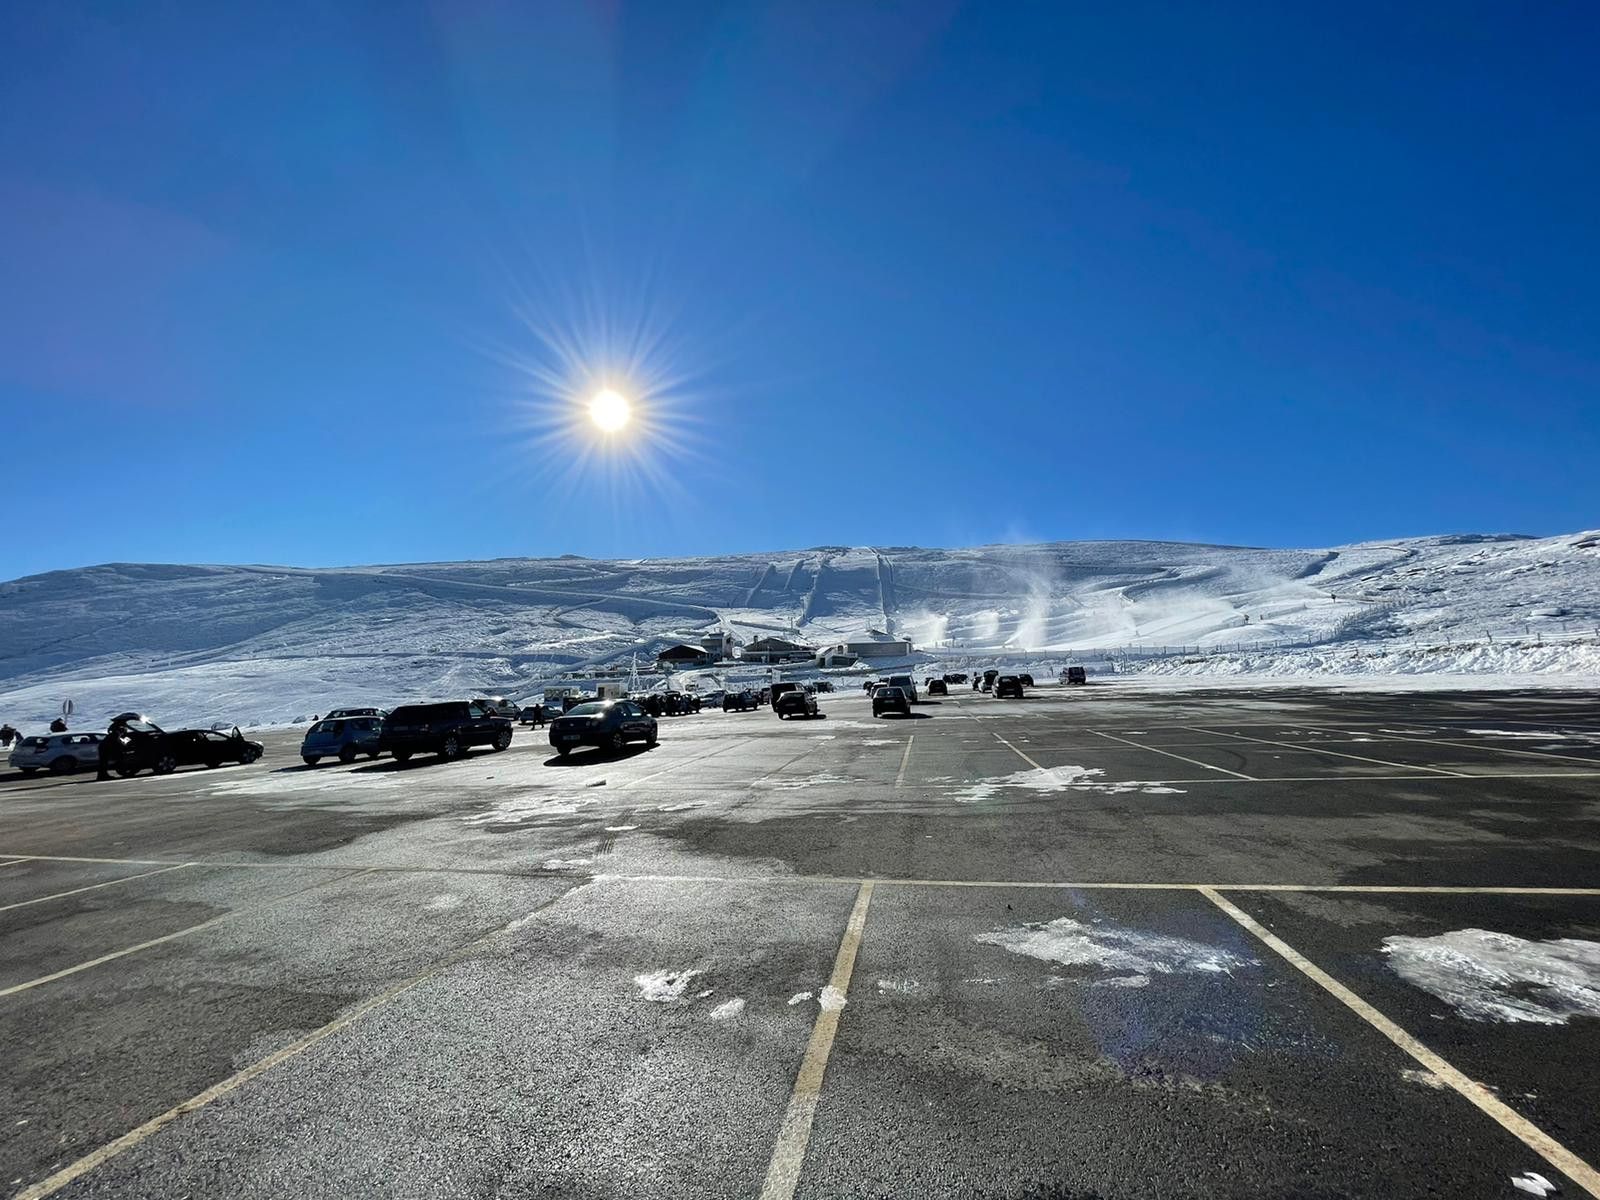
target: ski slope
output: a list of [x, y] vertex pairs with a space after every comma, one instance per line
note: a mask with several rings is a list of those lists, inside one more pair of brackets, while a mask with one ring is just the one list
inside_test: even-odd
[[296, 721], [332, 705], [490, 692], [525, 696], [555, 674], [652, 661], [659, 648], [722, 626], [744, 640], [775, 633], [818, 646], [874, 627], [897, 632], [941, 658], [1008, 652], [1063, 658], [1091, 648], [1170, 646], [1186, 648], [1146, 667], [1153, 672], [1241, 676], [1466, 672], [1571, 674], [1600, 672], [1594, 642], [1600, 619], [1600, 532], [1537, 539], [1505, 535], [1442, 536], [1367, 543], [1320, 550], [1277, 550], [1156, 542], [1075, 542], [966, 548], [840, 547], [704, 558], [610, 561], [571, 557], [331, 568], [114, 564], [37, 575], [0, 584], [0, 717], [32, 729], [72, 698], [84, 724], [130, 708], [170, 721], [226, 720], [254, 724]]

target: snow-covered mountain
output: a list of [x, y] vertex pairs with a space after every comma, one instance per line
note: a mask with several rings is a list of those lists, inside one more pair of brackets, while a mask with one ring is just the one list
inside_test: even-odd
[[[1439, 643], [1566, 640], [1572, 650], [1530, 656], [1520, 669], [1597, 668], [1589, 659], [1600, 614], [1600, 532], [1551, 537], [1449, 536], [1366, 543], [1324, 550], [1272, 550], [1156, 542], [1086, 542], [954, 549], [822, 547], [804, 551], [682, 559], [606, 561], [575, 557], [321, 569], [115, 564], [38, 575], [0, 584], [0, 716], [34, 725], [71, 697], [87, 720], [119, 709], [147, 709], [173, 719], [293, 720], [334, 703], [379, 702], [484, 690], [523, 694], [556, 671], [651, 659], [666, 644], [722, 626], [745, 640], [773, 633], [816, 644], [871, 628], [889, 629], [947, 655], [1001, 649], [1056, 655], [1107, 647], [1187, 646], [1161, 670], [1260, 670], [1295, 661], [1297, 671]], [[1509, 670], [1503, 653], [1483, 662]], [[1459, 654], [1444, 665], [1473, 669]]]

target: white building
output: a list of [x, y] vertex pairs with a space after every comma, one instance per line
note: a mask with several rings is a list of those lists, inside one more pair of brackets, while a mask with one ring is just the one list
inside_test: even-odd
[[844, 641], [825, 646], [818, 650], [816, 660], [819, 665], [828, 666], [844, 665], [857, 660], [908, 658], [913, 652], [912, 643], [908, 640], [897, 638], [880, 630], [868, 630], [865, 634], [853, 635]]
[[725, 661], [733, 658], [738, 641], [729, 630], [723, 629], [705, 634], [701, 639], [701, 645], [714, 661]]

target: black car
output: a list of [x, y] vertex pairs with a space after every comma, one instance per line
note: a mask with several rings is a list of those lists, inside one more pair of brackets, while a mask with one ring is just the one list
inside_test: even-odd
[[1034, 677], [1028, 673], [1021, 673], [1019, 678], [1025, 687], [1035, 687]]
[[877, 717], [886, 712], [896, 712], [907, 717], [911, 717], [910, 699], [900, 687], [880, 686], [872, 693], [872, 716]]
[[778, 701], [784, 695], [801, 688], [801, 684], [794, 682], [780, 682], [771, 685], [768, 691], [769, 699], [774, 711], [777, 711]]
[[774, 702], [773, 707], [779, 718], [798, 717], [813, 718], [820, 714], [814, 695], [802, 689], [796, 689], [781, 693]]
[[1065, 682], [1069, 685], [1085, 685], [1087, 680], [1085, 667], [1080, 666], [1069, 666], [1065, 673]]
[[737, 692], [729, 692], [724, 695], [722, 706], [724, 712], [733, 711], [753, 711], [759, 707], [756, 695], [753, 691], [747, 689]]
[[989, 669], [984, 671], [981, 677], [980, 690], [987, 692], [992, 690], [996, 679], [1000, 673], [997, 669]]
[[118, 776], [129, 779], [147, 768], [156, 774], [168, 774], [182, 766], [202, 765], [213, 768], [220, 767], [224, 762], [253, 763], [264, 753], [264, 744], [246, 739], [236, 727], [226, 734], [213, 730], [181, 730], [170, 733], [134, 714], [125, 714], [113, 720], [106, 736], [117, 742], [119, 748], [111, 762]]
[[236, 726], [227, 733], [211, 730], [188, 729], [166, 735], [168, 746], [179, 766], [200, 765], [215, 768], [228, 761], [246, 765], [255, 761], [265, 752], [262, 743], [246, 739]]
[[949, 684], [960, 684], [968, 682], [968, 675], [965, 673], [948, 673], [943, 676], [944, 683]]
[[636, 702], [629, 700], [607, 700], [582, 704], [552, 722], [550, 727], [549, 740], [559, 756], [564, 757], [573, 749], [580, 746], [594, 746], [612, 753], [620, 753], [627, 742], [643, 740], [647, 745], [655, 745], [658, 738], [658, 722]]
[[498, 751], [508, 748], [512, 742], [513, 726], [511, 720], [464, 701], [406, 705], [396, 708], [385, 718], [379, 740], [380, 750], [389, 752], [397, 762], [405, 762], [417, 753], [432, 753], [448, 760], [460, 757], [472, 746], [487, 745]]
[[946, 683], [943, 679], [935, 678], [929, 681], [927, 685], [927, 689], [930, 696], [935, 695], [948, 695], [948, 687]]
[[1022, 678], [1016, 675], [1000, 675], [995, 680], [993, 686], [993, 693], [996, 698], [1023, 698], [1024, 694]]

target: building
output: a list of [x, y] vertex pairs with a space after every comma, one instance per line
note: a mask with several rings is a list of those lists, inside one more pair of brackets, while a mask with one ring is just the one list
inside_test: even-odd
[[660, 669], [666, 671], [710, 666], [715, 661], [711, 653], [701, 646], [678, 644], [662, 650], [657, 656], [657, 664]]
[[815, 658], [817, 650], [813, 647], [775, 637], [766, 637], [753, 640], [743, 650], [743, 661], [753, 663], [809, 662]]
[[735, 647], [739, 644], [732, 633], [724, 629], [707, 633], [701, 640], [701, 644], [706, 651], [713, 656], [714, 661], [725, 661], [733, 658]]
[[831, 666], [849, 665], [857, 660], [908, 658], [914, 651], [911, 641], [894, 637], [880, 630], [868, 630], [865, 634], [855, 635], [845, 641], [821, 648], [815, 653], [818, 665]]

